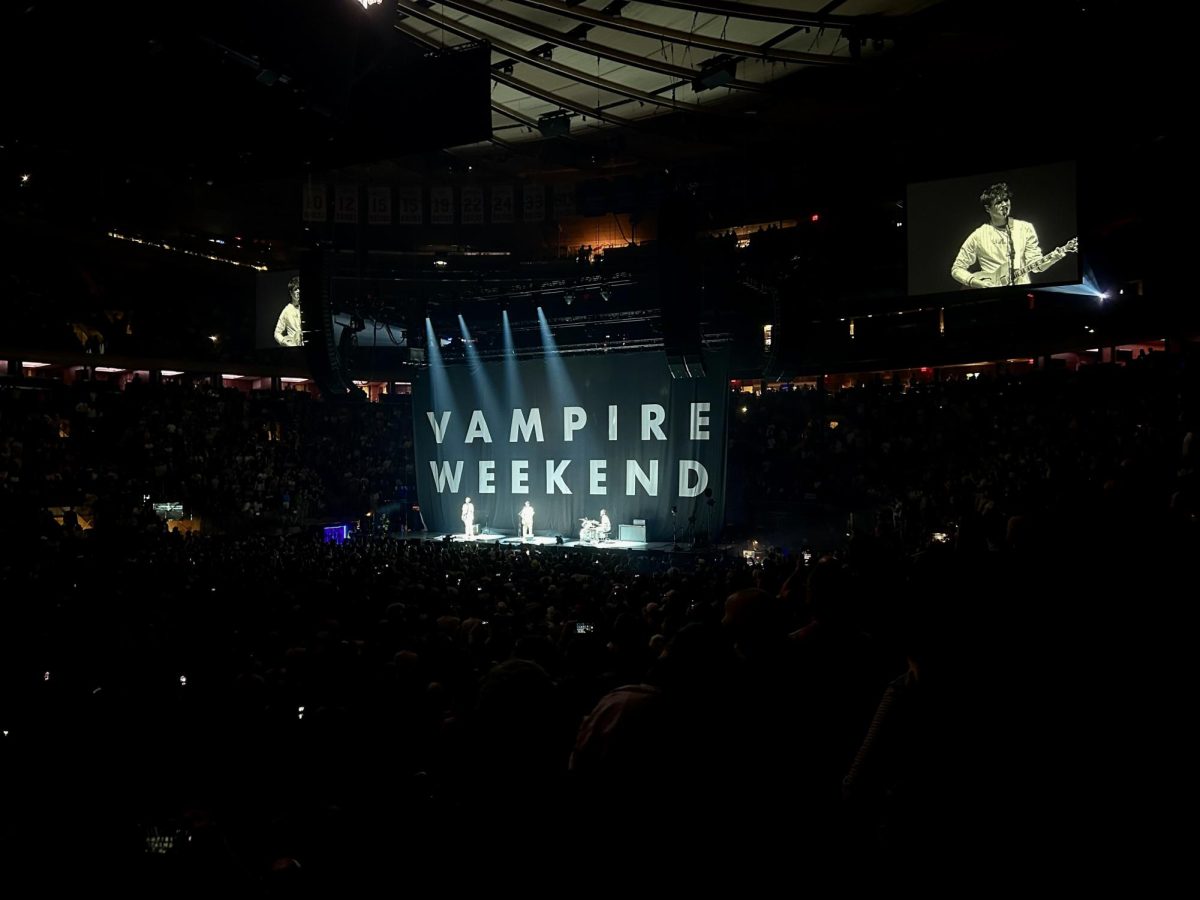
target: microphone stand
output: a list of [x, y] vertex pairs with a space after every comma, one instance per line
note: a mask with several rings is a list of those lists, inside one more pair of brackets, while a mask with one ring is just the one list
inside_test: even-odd
[[1012, 234], [1012, 217], [1006, 215], [1006, 229], [1010, 267], [1010, 286], [1015, 283], [1015, 246]]

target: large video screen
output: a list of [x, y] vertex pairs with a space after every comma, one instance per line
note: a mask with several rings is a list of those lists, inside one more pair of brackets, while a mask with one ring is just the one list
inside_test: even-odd
[[259, 274], [256, 287], [256, 335], [255, 346], [260, 349], [277, 347], [296, 348], [303, 346], [304, 338], [301, 322], [300, 276], [298, 270], [282, 270]]
[[909, 185], [907, 197], [908, 225], [908, 291], [910, 295], [1002, 288], [1018, 285], [1060, 285], [1080, 282], [1075, 163], [1065, 162]]

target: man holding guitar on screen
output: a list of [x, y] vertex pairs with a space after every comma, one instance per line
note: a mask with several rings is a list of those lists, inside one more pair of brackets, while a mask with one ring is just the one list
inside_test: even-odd
[[[1012, 195], [1006, 182], [990, 185], [979, 197], [990, 221], [974, 230], [962, 244], [951, 269], [951, 275], [958, 283], [970, 288], [983, 288], [1031, 283], [1030, 273], [1043, 271], [1063, 258], [1066, 254], [1077, 250], [1077, 238], [1073, 238], [1064, 245], [1046, 254], [1042, 254], [1036, 231], [1031, 223], [1011, 217]], [[970, 271], [977, 263], [978, 270]]]

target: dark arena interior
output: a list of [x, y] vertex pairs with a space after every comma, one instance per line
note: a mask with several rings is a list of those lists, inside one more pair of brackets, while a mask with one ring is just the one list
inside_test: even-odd
[[282, 896], [350, 891], [705, 891], [1003, 890], [1008, 880], [1153, 889], [1183, 855], [1184, 826], [1160, 807], [1185, 796], [1185, 585], [1196, 583], [1199, 317], [1184, 283], [1187, 164], [1182, 39], [1150, 4], [1045, 0], [262, 0], [72, 5], [25, 0], [0, 11], [6, 107], [0, 125], [0, 862], [11, 884]]

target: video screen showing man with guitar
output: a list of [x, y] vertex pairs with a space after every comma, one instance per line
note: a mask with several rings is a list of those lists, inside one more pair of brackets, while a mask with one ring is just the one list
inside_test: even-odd
[[1042, 253], [1035, 228], [1031, 223], [1010, 216], [1013, 197], [1005, 181], [987, 187], [979, 198], [990, 221], [975, 229], [962, 244], [951, 268], [951, 276], [960, 284], [969, 288], [985, 288], [1031, 283], [1031, 274], [1044, 271], [1070, 253], [1077, 251], [1077, 238], [1073, 238], [1065, 244], [1046, 254]]

